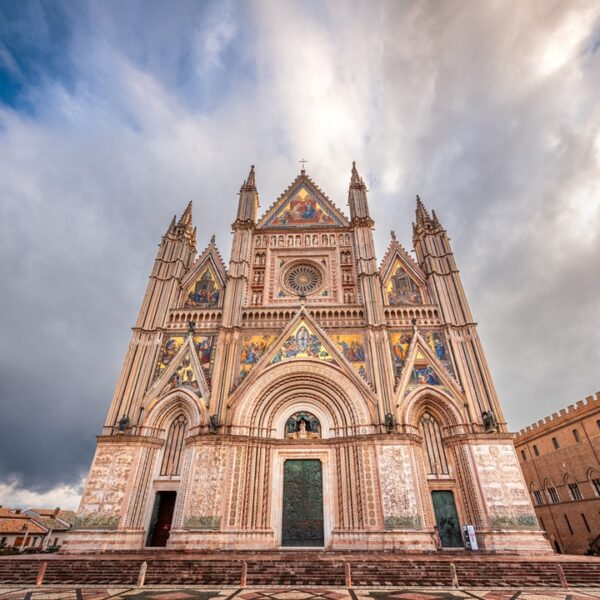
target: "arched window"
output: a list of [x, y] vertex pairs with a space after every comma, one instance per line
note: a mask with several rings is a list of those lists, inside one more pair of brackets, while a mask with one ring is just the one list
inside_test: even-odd
[[180, 475], [182, 450], [188, 424], [186, 417], [182, 413], [174, 419], [169, 428], [160, 471], [160, 476], [169, 476]]
[[428, 474], [433, 475], [449, 475], [449, 470], [448, 465], [442, 441], [441, 432], [439, 425], [435, 418], [430, 413], [425, 412], [422, 416], [419, 422], [419, 431], [424, 443], [427, 457]]

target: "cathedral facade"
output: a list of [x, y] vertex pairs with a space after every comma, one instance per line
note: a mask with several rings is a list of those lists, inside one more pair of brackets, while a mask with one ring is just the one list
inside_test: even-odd
[[508, 552], [545, 552], [551, 548], [539, 528], [504, 419], [446, 232], [438, 219], [418, 198], [413, 234], [415, 261], [393, 235], [381, 263], [376, 259], [366, 186], [353, 164], [348, 193], [349, 218], [334, 205], [304, 170], [260, 218], [254, 166], [241, 187], [229, 264], [225, 265], [214, 239], [198, 254], [190, 204], [179, 220], [173, 219], [161, 242], [149, 283], [81, 500], [76, 525], [64, 547], [66, 551], [141, 550], [150, 546], [177, 549], [274, 549], [291, 547], [368, 550], [426, 551], [477, 545], [480, 550]]

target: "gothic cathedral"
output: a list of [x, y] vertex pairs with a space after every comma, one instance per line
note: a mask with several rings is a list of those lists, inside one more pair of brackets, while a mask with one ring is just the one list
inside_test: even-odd
[[418, 197], [413, 234], [415, 261], [393, 236], [381, 264], [376, 260], [366, 186], [353, 164], [348, 194], [349, 219], [303, 170], [261, 218], [258, 213], [259, 202], [253, 166], [241, 188], [228, 268], [213, 239], [198, 256], [190, 203], [179, 220], [174, 219], [162, 239], [154, 267], [82, 497], [76, 524], [65, 545], [65, 551], [139, 550], [161, 546], [172, 549], [270, 549], [304, 547], [344, 550], [426, 551], [475, 545], [486, 551], [528, 553], [551, 549], [538, 526], [446, 233], [434, 212], [429, 213]]

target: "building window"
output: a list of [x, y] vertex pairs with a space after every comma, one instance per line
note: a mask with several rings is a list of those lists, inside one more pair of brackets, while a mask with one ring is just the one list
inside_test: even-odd
[[597, 420], [596, 423], [597, 425], [599, 429], [600, 427], [600, 420]]
[[425, 446], [428, 463], [428, 474], [435, 475], [449, 474], [449, 469], [442, 441], [440, 428], [438, 423], [434, 417], [429, 413], [425, 411], [419, 422], [419, 431]]
[[541, 491], [535, 490], [533, 493], [535, 501], [535, 504], [540, 505], [541, 505], [544, 503], [543, 498]]
[[560, 445], [556, 437], [553, 437], [552, 440], [553, 445], [555, 449], [556, 449], [560, 448]]
[[181, 414], [174, 419], [169, 428], [160, 472], [160, 476], [174, 476], [180, 474], [183, 445], [188, 423], [184, 415]]
[[525, 450], [521, 450], [521, 454], [523, 461], [524, 461], [528, 460], [526, 459], [526, 455]]
[[580, 441], [580, 437], [579, 433], [577, 429], [574, 429], [572, 432], [575, 440], [578, 444]]
[[573, 500], [579, 500], [583, 499], [583, 497], [580, 491], [577, 483], [569, 483], [568, 486], [570, 493], [571, 496]]
[[539, 450], [537, 446], [538, 445], [533, 445], [533, 449], [535, 456], [539, 456], [540, 455]]
[[552, 503], [559, 503], [560, 499], [558, 494], [556, 488], [550, 486], [547, 490], [549, 496]]
[[600, 497], [600, 479], [592, 479], [592, 483], [595, 494]]
[[542, 518], [543, 517], [538, 517], [538, 519], [540, 523], [542, 529], [544, 530], [546, 529], [545, 526], [544, 522]]
[[565, 520], [570, 533], [573, 534], [573, 531], [568, 518], [566, 514], [565, 513], [564, 518]]
[[588, 523], [584, 513], [581, 513], [581, 516], [585, 526], [588, 532], [591, 532], [591, 530]]

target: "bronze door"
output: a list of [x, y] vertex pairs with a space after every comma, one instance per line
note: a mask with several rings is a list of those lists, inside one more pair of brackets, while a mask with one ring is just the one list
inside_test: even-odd
[[454, 494], [450, 491], [432, 491], [432, 499], [436, 521], [441, 541], [443, 547], [464, 547], [459, 520], [454, 498]]
[[282, 535], [282, 546], [324, 546], [322, 465], [320, 460], [304, 460], [286, 460], [284, 464]]

